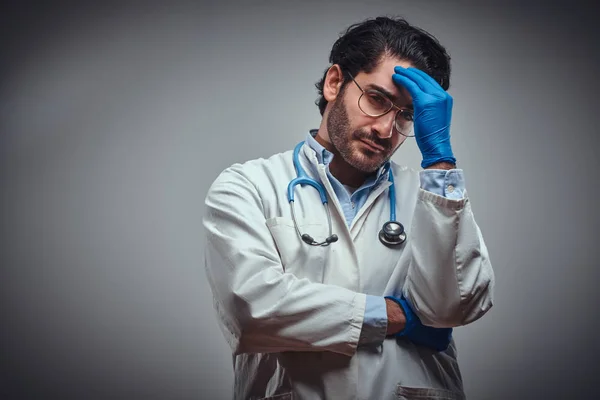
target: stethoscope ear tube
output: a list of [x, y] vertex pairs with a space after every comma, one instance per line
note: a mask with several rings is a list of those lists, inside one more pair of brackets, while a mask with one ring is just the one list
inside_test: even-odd
[[338, 239], [338, 235], [332, 233], [332, 225], [330, 213], [329, 208], [327, 202], [323, 203], [326, 209], [329, 229], [329, 236], [325, 240], [321, 242], [317, 242], [313, 237], [306, 233], [301, 233], [297, 222], [295, 214], [294, 202], [293, 200], [288, 203], [290, 204], [292, 217], [297, 234], [299, 235], [303, 242], [310, 245], [317, 246], [327, 246], [337, 241]]
[[320, 243], [315, 241], [311, 236], [305, 233], [301, 235], [302, 240], [306, 243], [310, 245], [317, 246], [327, 246], [332, 243], [336, 242], [338, 239], [337, 235], [333, 234], [326, 238], [325, 241], [321, 242]]

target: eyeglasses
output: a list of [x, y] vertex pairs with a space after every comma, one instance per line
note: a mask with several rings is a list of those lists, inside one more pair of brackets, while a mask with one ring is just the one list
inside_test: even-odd
[[394, 119], [394, 127], [397, 132], [407, 137], [414, 137], [414, 123], [413, 125], [414, 114], [411, 110], [398, 107], [392, 101], [392, 100], [383, 93], [374, 89], [363, 90], [351, 74], [347, 73], [362, 93], [358, 100], [358, 105], [361, 111], [367, 115], [373, 117], [379, 117], [385, 115], [393, 109], [397, 109]]

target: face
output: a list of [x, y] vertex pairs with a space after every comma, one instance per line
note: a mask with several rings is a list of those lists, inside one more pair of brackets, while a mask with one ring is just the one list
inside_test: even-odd
[[[388, 160], [404, 141], [407, 138], [392, 128], [397, 109], [393, 109], [383, 116], [375, 117], [368, 116], [359, 108], [358, 101], [362, 92], [354, 82], [350, 81], [345, 86], [344, 90], [332, 101], [327, 117], [327, 125], [328, 141], [348, 164], [361, 171], [369, 173], [375, 171]], [[412, 100], [409, 93], [403, 88], [398, 88], [393, 82], [391, 78], [395, 66], [412, 67], [410, 63], [394, 58], [384, 58], [377, 67], [370, 73], [360, 72], [353, 78], [363, 90], [375, 89], [387, 94], [397, 107], [412, 109]]]

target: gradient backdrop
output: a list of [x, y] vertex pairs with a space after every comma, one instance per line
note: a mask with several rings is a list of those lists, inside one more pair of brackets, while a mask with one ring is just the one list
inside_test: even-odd
[[[327, 66], [328, 51], [340, 32], [350, 24], [380, 14], [400, 15], [437, 36], [452, 55], [453, 148], [466, 177], [473, 208], [488, 245], [497, 277], [496, 305], [483, 320], [455, 330], [466, 390], [470, 399], [556, 399], [593, 398], [600, 390], [598, 328], [599, 317], [598, 152], [599, 146], [598, 11], [576, 3], [437, 1], [403, 1], [213, 2], [123, 2], [35, 4], [26, 0], [0, 11], [0, 399], [229, 399], [233, 377], [229, 350], [217, 327], [203, 265], [201, 216], [206, 189], [221, 170], [231, 164], [291, 149], [319, 120], [314, 85]], [[407, 141], [393, 159], [419, 169], [420, 155], [414, 141]]]

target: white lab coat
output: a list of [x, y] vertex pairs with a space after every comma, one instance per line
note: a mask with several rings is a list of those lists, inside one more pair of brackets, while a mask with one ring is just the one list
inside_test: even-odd
[[[408, 239], [401, 248], [387, 248], [378, 240], [378, 232], [389, 217], [388, 180], [382, 182], [370, 195], [349, 228], [322, 164], [318, 164], [314, 151], [305, 143], [298, 158], [308, 174], [324, 183], [330, 201], [333, 230], [340, 239], [329, 247], [312, 247], [301, 241], [295, 230], [286, 193], [288, 183], [296, 177], [291, 151], [229, 167], [218, 176], [207, 194], [204, 221], [206, 232], [206, 269], [220, 326], [232, 350], [235, 375], [234, 399], [463, 399], [464, 395], [454, 342], [444, 353], [417, 346], [405, 339], [386, 338], [381, 346], [357, 346], [364, 317], [366, 295], [405, 295], [424, 324], [436, 327], [454, 327], [474, 322], [492, 308], [494, 276], [482, 235], [474, 219], [467, 193], [463, 200], [451, 200], [421, 189], [418, 171], [391, 163], [396, 185], [397, 219], [405, 225]], [[310, 234], [317, 242], [328, 236], [326, 213], [314, 188], [297, 186], [295, 208], [301, 232]]]

